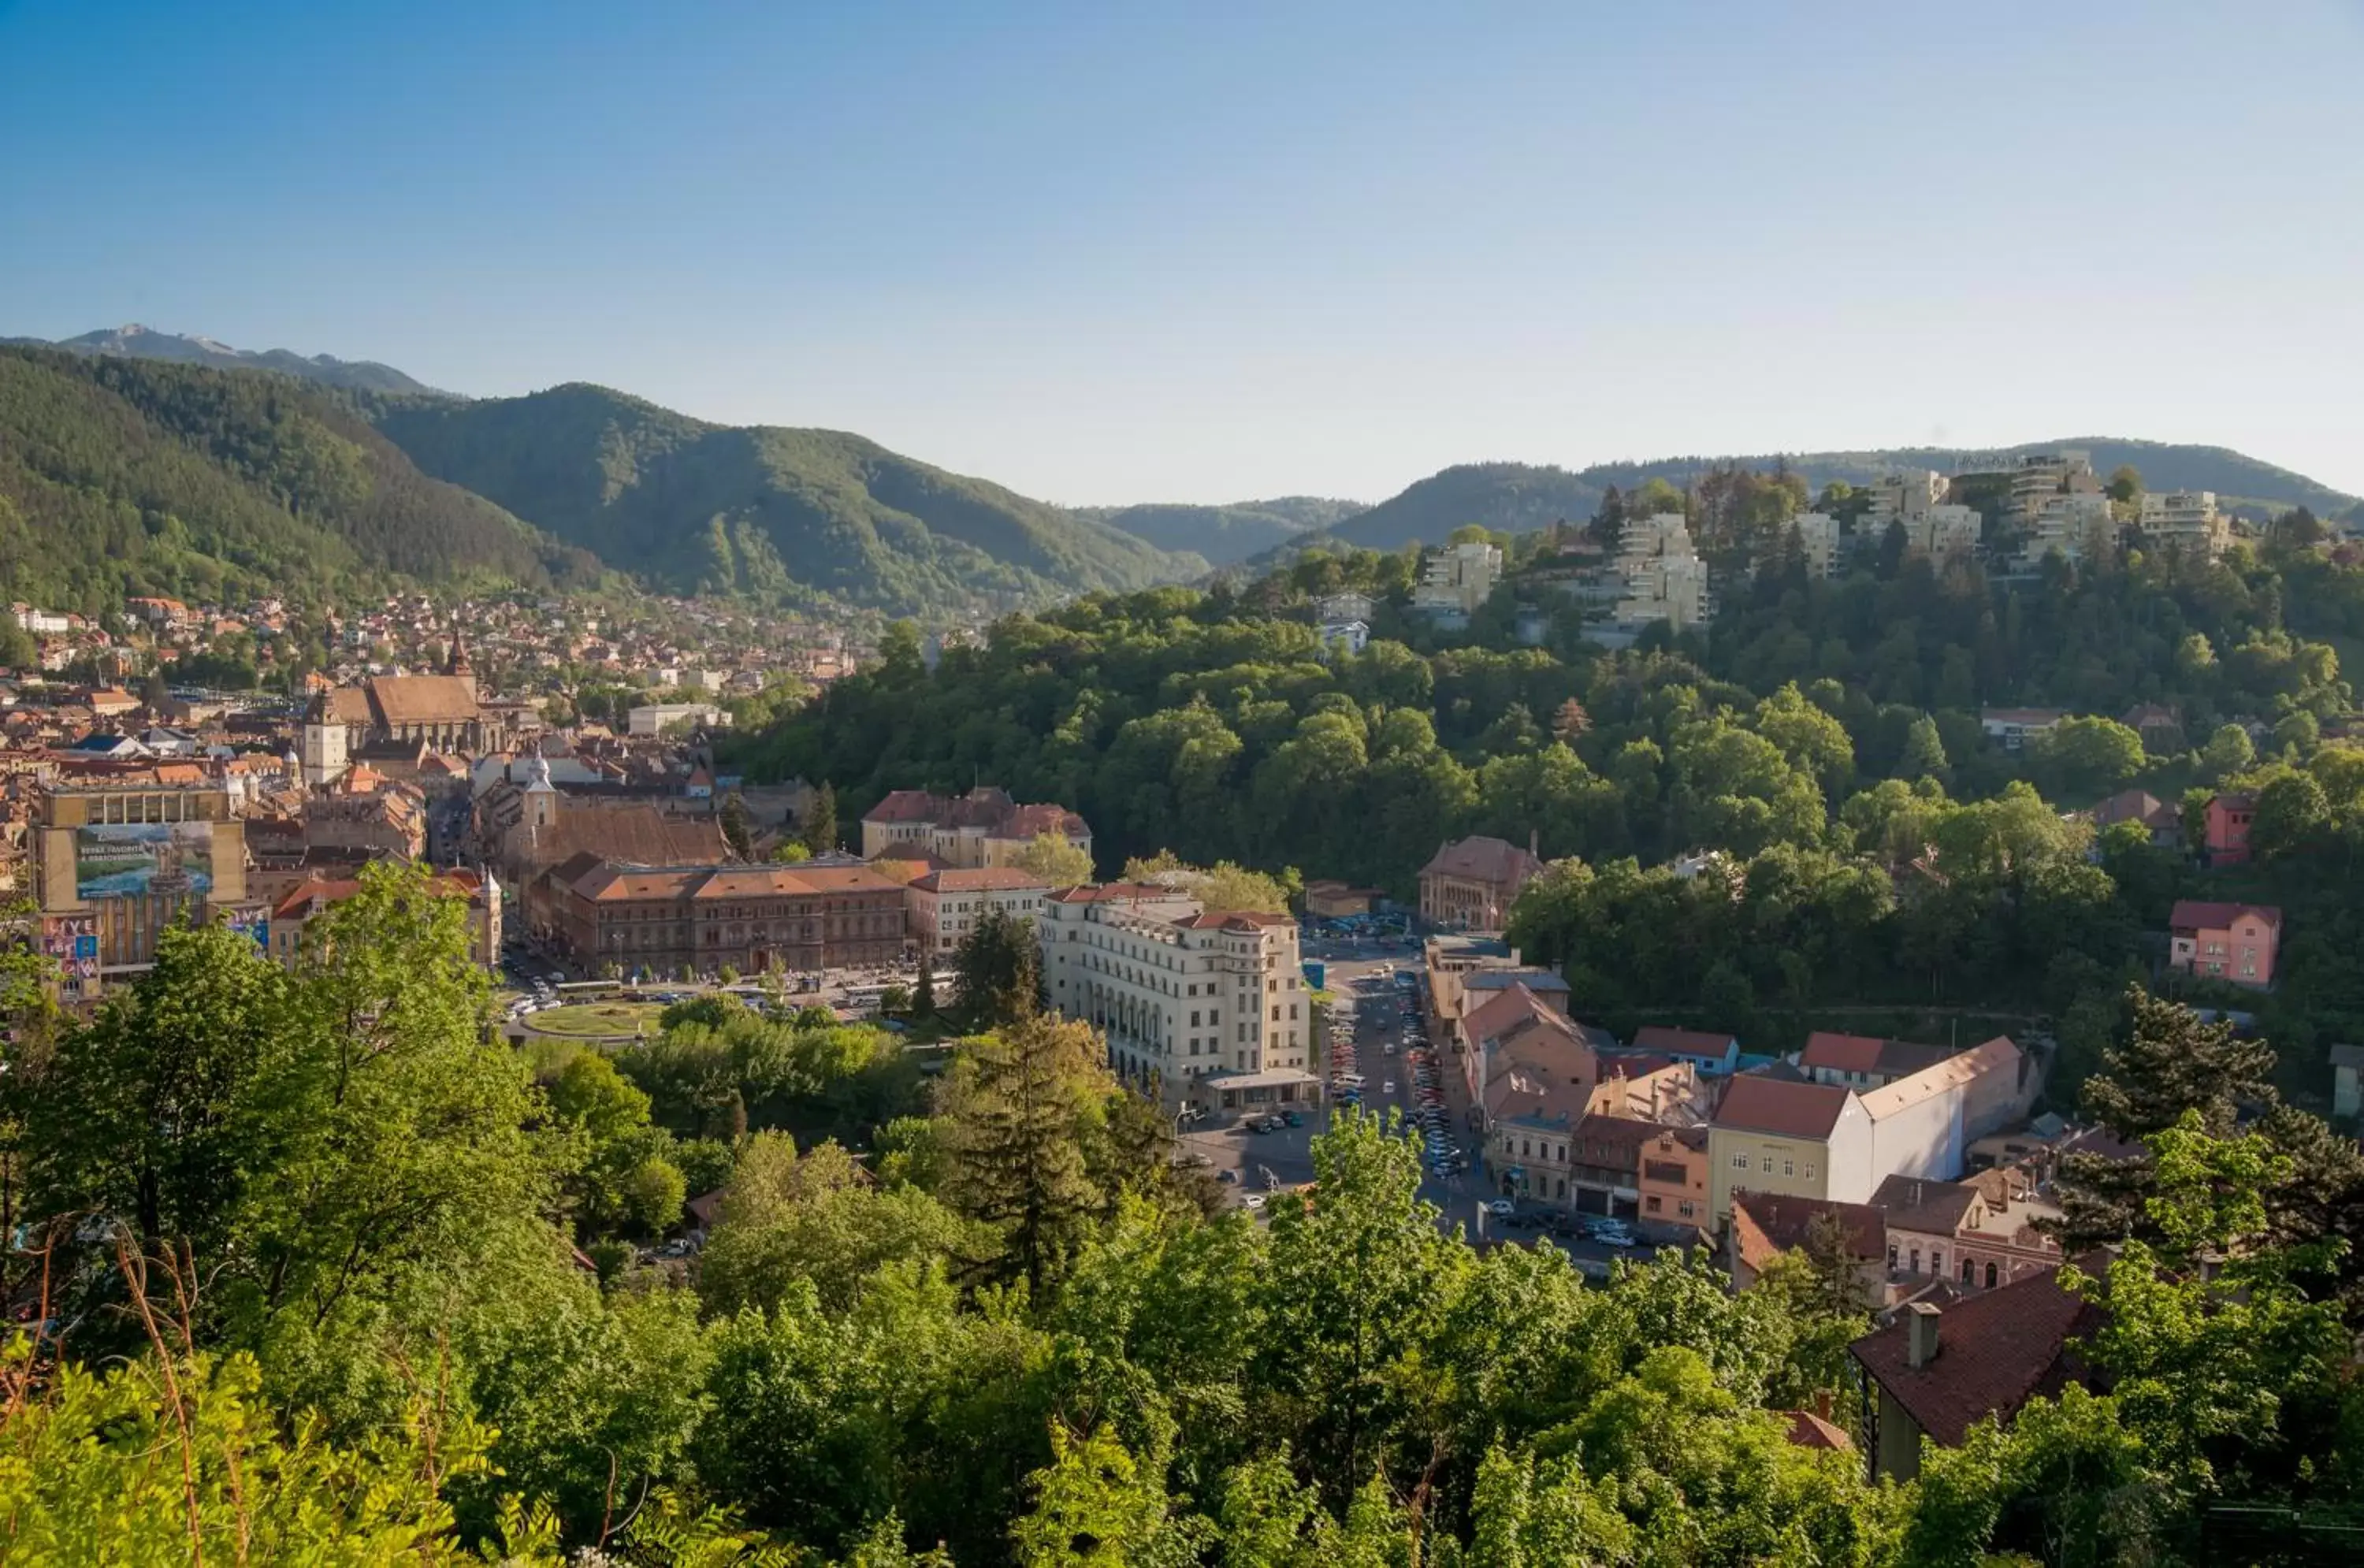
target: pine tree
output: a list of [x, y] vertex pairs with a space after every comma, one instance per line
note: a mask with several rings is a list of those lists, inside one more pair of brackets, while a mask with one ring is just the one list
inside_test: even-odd
[[1591, 728], [1591, 722], [1588, 712], [1578, 698], [1570, 696], [1562, 703], [1555, 712], [1551, 727], [1554, 735], [1559, 741], [1572, 746]]
[[913, 992], [912, 1014], [915, 1018], [923, 1019], [931, 1018], [935, 1015], [934, 976], [931, 956], [923, 951], [920, 957]]
[[946, 1087], [944, 1140], [949, 1161], [944, 1195], [960, 1210], [999, 1229], [1005, 1242], [998, 1271], [1008, 1277], [1023, 1277], [1036, 1295], [1056, 1274], [1102, 1201], [1087, 1171], [1079, 1130], [1087, 1116], [1110, 1091], [1101, 1040], [1087, 1025], [1030, 1013], [995, 1032], [967, 1041]]
[[745, 804], [742, 796], [734, 790], [727, 798], [719, 814], [719, 828], [733, 854], [742, 861], [753, 861], [753, 849]]
[[803, 841], [815, 855], [837, 849], [839, 833], [834, 789], [832, 784], [823, 783], [816, 793], [804, 825]]
[[986, 1029], [1014, 1023], [1038, 1010], [1040, 992], [1040, 958], [1031, 922], [997, 907], [986, 911], [955, 951], [953, 965], [961, 1010], [970, 1028]]
[[[2188, 1006], [2153, 997], [2136, 985], [2126, 992], [2131, 1026], [2125, 1040], [2104, 1051], [2102, 1069], [2085, 1083], [2083, 1108], [2114, 1137], [2135, 1144], [2178, 1124], [2187, 1111], [2198, 1112], [2202, 1130], [2220, 1138], [2234, 1134], [2242, 1106], [2279, 1104], [2271, 1081], [2275, 1054], [2265, 1041], [2238, 1040], [2230, 1022], [2205, 1023]], [[2061, 1238], [2070, 1252], [2142, 1232], [2147, 1224], [2143, 1208], [2156, 1179], [2147, 1155], [2121, 1159], [2082, 1152], [2065, 1161], [2060, 1179]]]
[[1933, 717], [1925, 712], [1912, 720], [1908, 729], [1904, 747], [1896, 770], [1896, 776], [1911, 783], [1927, 776], [1944, 782], [1950, 777], [1950, 765], [1940, 733]]

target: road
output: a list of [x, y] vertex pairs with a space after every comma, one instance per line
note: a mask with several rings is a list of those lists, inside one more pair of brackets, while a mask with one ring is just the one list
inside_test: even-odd
[[[1418, 944], [1308, 944], [1308, 955], [1324, 960], [1334, 1008], [1353, 1013], [1354, 1067], [1364, 1078], [1364, 1106], [1417, 1127], [1420, 1100], [1417, 1062], [1409, 1051], [1430, 1041], [1422, 993], [1399, 986], [1389, 970], [1418, 970]], [[1465, 1173], [1444, 1174], [1426, 1166], [1419, 1195], [1437, 1208], [1442, 1229], [1460, 1229], [1479, 1246], [1534, 1241], [1545, 1233], [1531, 1221], [1510, 1227], [1480, 1211], [1489, 1197], [1467, 1096], [1447, 1044], [1438, 1041], [1433, 1071], [1446, 1110], [1445, 1137], [1466, 1160]], [[1242, 1201], [1272, 1184], [1292, 1186], [1312, 1179], [1310, 1140], [1329, 1124], [1329, 1111], [1304, 1113], [1301, 1126], [1253, 1134], [1236, 1118], [1203, 1123], [1183, 1134], [1184, 1146], [1219, 1171], [1233, 1171]], [[1585, 1237], [1552, 1237], [1588, 1274], [1601, 1278], [1615, 1257], [1647, 1260], [1651, 1249], [1613, 1250]]]

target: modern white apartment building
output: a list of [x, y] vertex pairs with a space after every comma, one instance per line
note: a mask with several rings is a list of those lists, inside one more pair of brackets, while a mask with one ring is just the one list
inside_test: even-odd
[[1944, 476], [1931, 470], [1907, 470], [1881, 476], [1866, 486], [1871, 501], [1861, 520], [1868, 530], [1882, 530], [1889, 522], [1901, 520], [1908, 522], [1923, 517], [1944, 501], [1948, 484]]
[[1110, 1064], [1121, 1078], [1172, 1108], [1232, 1109], [1314, 1100], [1320, 1084], [1311, 1058], [1311, 999], [1301, 970], [1296, 923], [1286, 915], [1208, 912], [1189, 895], [1151, 884], [1110, 884], [1066, 889], [1049, 895], [1035, 923], [1051, 1006], [1065, 1017], [1088, 1021], [1107, 1036]]
[[2041, 503], [2028, 527], [2028, 533], [2018, 558], [2023, 566], [2033, 570], [2048, 555], [2057, 552], [2071, 562], [2105, 558], [2117, 536], [2107, 496], [2095, 493], [2055, 493]]
[[1421, 581], [1412, 591], [1412, 608], [1444, 617], [1469, 617], [1484, 603], [1504, 573], [1503, 551], [1490, 543], [1473, 541], [1448, 546], [1426, 558]]
[[1820, 512], [1801, 513], [1791, 520], [1799, 537], [1810, 577], [1826, 579], [1838, 573], [1845, 539], [1837, 518]]
[[2223, 551], [2229, 536], [2229, 526], [2212, 491], [2147, 493], [2141, 498], [2139, 526], [2145, 538], [2155, 544], [2172, 545], [2186, 550], [2203, 551], [2212, 561]]
[[920, 876], [905, 886], [908, 929], [922, 952], [939, 960], [956, 950], [989, 911], [997, 909], [1016, 918], [1039, 919], [1053, 885], [1048, 880], [1014, 866], [942, 869]]
[[1929, 506], [1916, 516], [1902, 519], [1906, 531], [1908, 550], [1941, 561], [1953, 556], [1966, 556], [1975, 551], [1980, 542], [1983, 519], [1981, 513], [1965, 505], [1947, 503]]
[[1684, 517], [1678, 513], [1663, 513], [1629, 520], [1622, 529], [1618, 570], [1626, 582], [1627, 593], [1615, 608], [1614, 620], [1622, 627], [1636, 628], [1665, 620], [1677, 631], [1705, 623], [1712, 612], [1708, 569], [1696, 551]]

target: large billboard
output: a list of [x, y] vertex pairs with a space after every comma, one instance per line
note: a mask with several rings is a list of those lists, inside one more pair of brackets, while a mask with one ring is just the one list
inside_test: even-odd
[[43, 951], [60, 964], [60, 973], [70, 978], [95, 981], [99, 972], [99, 941], [96, 918], [88, 916], [68, 917], [50, 916], [43, 918]]
[[84, 901], [133, 896], [209, 895], [212, 886], [212, 823], [204, 821], [171, 823], [87, 825], [75, 829], [77, 897]]

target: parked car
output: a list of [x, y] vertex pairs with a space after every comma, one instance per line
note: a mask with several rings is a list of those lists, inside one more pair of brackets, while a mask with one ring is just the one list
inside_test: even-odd
[[1636, 1236], [1622, 1220], [1609, 1219], [1596, 1223], [1591, 1229], [1592, 1239], [1604, 1245], [1619, 1249], [1631, 1249], [1638, 1244]]
[[1499, 1198], [1489, 1201], [1485, 1206], [1486, 1212], [1496, 1218], [1508, 1218], [1515, 1213], [1515, 1206], [1511, 1200], [1505, 1198]]

